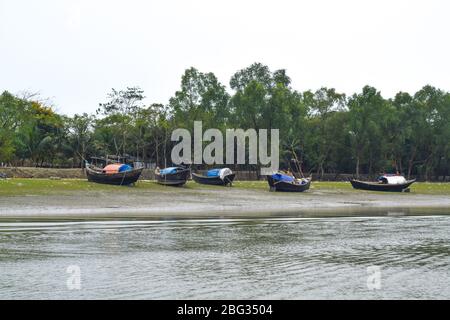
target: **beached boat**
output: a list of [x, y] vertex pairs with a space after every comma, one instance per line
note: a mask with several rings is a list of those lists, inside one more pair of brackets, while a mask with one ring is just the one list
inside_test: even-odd
[[155, 169], [155, 176], [157, 183], [164, 185], [177, 186], [181, 186], [185, 184], [190, 177], [191, 173], [189, 168], [183, 167], [171, 167], [163, 169]]
[[105, 184], [120, 185], [128, 185], [136, 183], [140, 176], [144, 168], [134, 169], [130, 165], [123, 164], [113, 164], [105, 166], [105, 168], [99, 168], [86, 163], [86, 174], [89, 182], [93, 182]]
[[207, 171], [206, 175], [197, 174], [192, 172], [192, 177], [194, 181], [200, 184], [215, 185], [222, 185], [224, 186], [229, 185], [231, 186], [233, 181], [235, 177], [235, 173], [234, 173], [228, 168], [221, 169], [214, 169]]
[[295, 192], [303, 192], [309, 189], [311, 184], [312, 179], [311, 177], [307, 178], [297, 179], [295, 177], [281, 173], [277, 173], [272, 175], [267, 176], [268, 183], [271, 191]]
[[403, 176], [397, 175], [383, 175], [378, 178], [376, 182], [363, 181], [355, 179], [351, 179], [350, 182], [355, 189], [367, 190], [372, 191], [397, 192], [410, 192], [410, 186], [416, 181], [415, 179], [411, 180], [406, 180]]

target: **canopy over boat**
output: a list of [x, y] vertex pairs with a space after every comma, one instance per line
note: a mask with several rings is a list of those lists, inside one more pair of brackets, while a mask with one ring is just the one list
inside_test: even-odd
[[212, 169], [207, 171], [206, 176], [209, 177], [219, 177], [223, 180], [226, 176], [230, 175], [233, 173], [231, 169], [227, 168], [224, 168], [220, 169]]
[[274, 180], [279, 182], [279, 181], [292, 183], [293, 182], [295, 181], [295, 178], [292, 176], [281, 173], [275, 173], [277, 174], [273, 174], [272, 177]]
[[163, 175], [172, 174], [176, 173], [177, 171], [182, 169], [183, 168], [175, 167], [170, 167], [163, 169], [159, 170], [159, 174]]
[[404, 176], [396, 175], [382, 175], [384, 176], [380, 176], [377, 180], [381, 182], [381, 183], [393, 185], [402, 184], [408, 183], [405, 177]]
[[108, 165], [103, 168], [103, 172], [107, 174], [111, 174], [120, 173], [133, 170], [132, 169], [132, 167], [126, 164], [112, 164]]

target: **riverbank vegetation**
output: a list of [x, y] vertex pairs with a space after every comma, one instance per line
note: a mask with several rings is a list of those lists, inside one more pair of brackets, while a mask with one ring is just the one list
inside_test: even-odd
[[[385, 98], [375, 87], [365, 86], [361, 91], [348, 96], [331, 88], [321, 88], [315, 91], [298, 91], [292, 87], [291, 80], [285, 70], [272, 71], [265, 65], [257, 63], [238, 71], [231, 77], [228, 90], [212, 73], [204, 73], [194, 68], [187, 69], [182, 77], [180, 89], [175, 93], [167, 105], [157, 103], [143, 104], [145, 92], [136, 86], [120, 90], [112, 90], [98, 106], [92, 106], [92, 114], [78, 114], [70, 117], [59, 114], [38, 96], [30, 94], [14, 95], [6, 91], [0, 96], [0, 164], [18, 166], [69, 167], [81, 167], [84, 160], [94, 155], [131, 155], [143, 162], [155, 163], [159, 167], [170, 165], [170, 153], [174, 142], [170, 141], [171, 132], [176, 128], [186, 128], [192, 131], [194, 119], [203, 121], [203, 128], [217, 128], [223, 131], [228, 128], [280, 129], [281, 166], [286, 168], [294, 151], [298, 156], [304, 171], [316, 173], [319, 177], [325, 173], [367, 173], [373, 175], [383, 172], [400, 172], [409, 177], [415, 176], [428, 180], [444, 179], [450, 175], [450, 93], [431, 86], [426, 86], [414, 94], [400, 92], [392, 98]], [[245, 166], [238, 169], [257, 170], [256, 166]]]
[[[228, 187], [201, 185], [189, 180], [186, 186], [179, 188], [163, 186], [158, 184], [154, 181], [139, 181], [135, 187], [121, 187], [110, 185], [92, 183], [82, 179], [63, 179], [59, 180], [45, 179], [7, 179], [5, 180], [0, 180], [0, 196], [28, 196], [51, 195], [67, 195], [79, 192], [85, 193], [92, 192], [101, 196], [102, 193], [114, 194], [152, 192], [180, 192], [192, 190], [201, 191], [213, 190], [227, 193]], [[322, 191], [345, 193], [359, 193], [363, 194], [367, 191], [362, 191], [354, 190], [349, 182], [314, 182], [309, 193], [313, 194]], [[425, 194], [450, 195], [450, 183], [415, 183], [411, 189], [411, 194]], [[269, 188], [266, 181], [238, 181], [233, 184], [233, 189], [244, 189], [265, 192], [269, 192]], [[300, 198], [302, 194], [291, 194]]]

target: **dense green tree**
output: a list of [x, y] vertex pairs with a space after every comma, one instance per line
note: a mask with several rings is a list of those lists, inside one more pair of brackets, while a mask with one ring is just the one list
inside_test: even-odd
[[385, 136], [383, 130], [386, 126], [386, 116], [388, 111], [386, 107], [386, 102], [379, 91], [372, 87], [366, 85], [360, 94], [355, 94], [350, 98], [348, 103], [349, 113], [349, 119], [348, 126], [351, 139], [353, 155], [355, 163], [355, 170], [356, 176], [359, 176], [362, 164], [370, 175], [375, 173], [376, 164], [381, 160], [380, 158], [383, 154], [385, 146], [384, 139], [380, 139]]
[[308, 91], [303, 94], [303, 98], [309, 112], [309, 127], [307, 131], [308, 147], [308, 152], [310, 161], [316, 169], [316, 173], [322, 177], [326, 170], [325, 163], [331, 163], [331, 155], [334, 148], [336, 148], [336, 125], [340, 125], [336, 121], [336, 114], [344, 110], [346, 100], [345, 95], [337, 93], [334, 89], [322, 88], [314, 92]]
[[45, 106], [38, 102], [31, 102], [25, 116], [27, 120], [18, 127], [16, 133], [16, 145], [17, 153], [23, 161], [28, 158], [35, 166], [53, 165], [57, 162], [64, 161], [65, 158], [64, 151], [66, 151], [66, 133], [67, 128], [65, 125], [64, 118], [53, 111], [52, 108]]
[[190, 68], [185, 71], [181, 81], [181, 87], [170, 100], [169, 105], [173, 111], [174, 115], [174, 122], [180, 127], [192, 128], [193, 121], [203, 121], [203, 125], [208, 127], [221, 128], [225, 125], [228, 120], [229, 115], [228, 108], [228, 104], [229, 96], [224, 87], [218, 80], [213, 73], [203, 73], [194, 68]]
[[416, 167], [419, 173], [427, 179], [431, 177], [434, 167], [439, 164], [439, 160], [443, 145], [444, 147], [449, 143], [444, 141], [439, 141], [440, 144], [437, 143], [440, 136], [440, 127], [443, 123], [440, 118], [442, 114], [440, 111], [446, 108], [441, 108], [445, 103], [445, 95], [442, 91], [430, 86], [425, 86], [414, 95], [413, 105], [409, 116], [413, 121], [412, 123], [414, 132], [411, 136], [411, 151], [409, 160], [410, 166], [409, 165], [408, 175], [412, 174], [412, 170]]
[[18, 98], [5, 90], [0, 97], [0, 158], [1, 162], [10, 161], [13, 157], [16, 150], [14, 142], [17, 129], [26, 121], [26, 115], [30, 106], [28, 102]]
[[[280, 153], [284, 161], [289, 161], [293, 153], [297, 153], [298, 149], [303, 149], [306, 109], [302, 99], [302, 95], [297, 92], [290, 87], [291, 81], [287, 75], [285, 70], [277, 70], [273, 72], [266, 66], [259, 63], [255, 63], [248, 67], [239, 71], [233, 75], [230, 81], [230, 86], [235, 92], [230, 101], [230, 108], [232, 115], [232, 124], [236, 127], [246, 129], [252, 128], [256, 130], [263, 129], [279, 129], [280, 136], [284, 138], [280, 145], [281, 148]], [[303, 152], [300, 152], [300, 162], [302, 159]]]
[[118, 90], [112, 89], [112, 92], [108, 96], [108, 102], [99, 104], [98, 114], [103, 115], [103, 118], [99, 119], [96, 124], [96, 128], [100, 131], [99, 137], [105, 137], [109, 139], [102, 142], [102, 149], [110, 150], [111, 145], [112, 144], [115, 155], [126, 154], [127, 152], [127, 145], [131, 128], [135, 123], [137, 112], [142, 106], [142, 100], [144, 99], [143, 90], [138, 87], [129, 87], [125, 90]]
[[73, 157], [78, 165], [83, 165], [83, 162], [87, 159], [89, 151], [92, 151], [92, 147], [91, 145], [93, 136], [92, 131], [94, 121], [94, 117], [85, 113], [81, 115], [76, 114], [73, 117], [68, 119], [68, 141], [73, 152]]

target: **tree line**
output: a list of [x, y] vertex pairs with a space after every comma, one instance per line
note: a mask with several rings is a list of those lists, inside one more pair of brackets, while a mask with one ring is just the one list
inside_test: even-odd
[[[182, 77], [180, 87], [166, 105], [156, 103], [144, 105], [144, 91], [138, 87], [131, 87], [121, 90], [112, 90], [92, 114], [79, 114], [69, 117], [56, 112], [43, 101], [32, 95], [19, 97], [6, 91], [0, 96], [0, 163], [16, 166], [81, 167], [84, 160], [94, 155], [131, 155], [143, 162], [150, 162], [162, 167], [170, 165], [170, 153], [174, 142], [170, 141], [171, 133], [175, 128], [185, 128], [192, 131], [194, 121], [203, 121], [203, 128], [217, 128], [224, 131], [228, 128], [280, 129], [280, 165], [287, 167], [293, 154], [297, 155], [305, 172], [315, 173], [320, 176], [326, 173], [350, 173], [375, 175], [382, 172], [398, 172], [410, 177], [415, 175], [428, 180], [449, 176], [450, 136], [450, 93], [428, 85], [413, 94], [398, 92], [394, 98], [385, 99], [375, 87], [366, 86], [359, 92], [348, 96], [331, 88], [321, 88], [315, 91], [300, 92], [292, 88], [290, 79], [285, 69], [271, 71], [265, 64], [256, 63], [235, 73], [230, 80], [230, 90], [220, 83], [213, 73], [204, 73], [194, 68], [187, 69]], [[248, 165], [241, 169], [258, 169]]]

